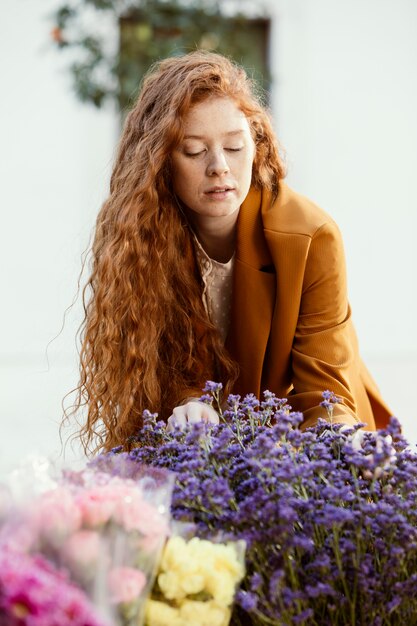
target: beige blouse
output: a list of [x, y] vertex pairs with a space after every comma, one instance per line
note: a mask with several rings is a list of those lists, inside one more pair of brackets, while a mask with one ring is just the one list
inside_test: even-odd
[[196, 237], [194, 235], [194, 241], [198, 263], [204, 286], [203, 295], [203, 302], [210, 319], [218, 329], [223, 341], [225, 341], [230, 326], [232, 299], [232, 282], [235, 259], [235, 253], [227, 263], [222, 263], [210, 258], [205, 251]]

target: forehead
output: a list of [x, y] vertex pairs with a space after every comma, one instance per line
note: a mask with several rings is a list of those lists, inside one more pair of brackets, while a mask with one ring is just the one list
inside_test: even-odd
[[216, 132], [230, 133], [232, 131], [242, 131], [249, 130], [249, 124], [245, 114], [241, 111], [236, 103], [231, 98], [212, 97], [194, 105], [185, 116], [183, 120], [183, 127], [185, 136], [193, 135], [204, 131], [206, 133], [211, 131]]

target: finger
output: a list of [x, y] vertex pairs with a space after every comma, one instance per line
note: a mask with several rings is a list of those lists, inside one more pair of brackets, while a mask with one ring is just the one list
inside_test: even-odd
[[189, 423], [196, 423], [202, 421], [209, 423], [215, 424], [219, 424], [219, 417], [216, 411], [210, 406], [204, 403], [197, 401], [193, 401], [187, 403], [185, 407], [187, 415], [187, 419]]
[[191, 424], [198, 423], [203, 421], [203, 412], [204, 408], [200, 403], [192, 402], [185, 405], [187, 417], [187, 421]]
[[175, 421], [175, 417], [176, 416], [172, 415], [168, 418], [167, 423], [166, 431], [171, 432], [175, 429], [176, 424]]
[[219, 416], [217, 412], [211, 407], [207, 405], [206, 405], [203, 410], [203, 419], [209, 423], [214, 424], [219, 424]]
[[170, 430], [174, 430], [176, 427], [185, 428], [187, 422], [185, 413], [183, 409], [185, 407], [177, 407], [173, 409], [173, 413], [168, 419], [167, 423]]

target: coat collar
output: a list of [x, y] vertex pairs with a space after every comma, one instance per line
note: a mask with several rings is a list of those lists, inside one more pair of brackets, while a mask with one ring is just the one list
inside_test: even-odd
[[240, 210], [237, 227], [236, 252], [236, 260], [233, 283], [233, 297], [230, 329], [226, 342], [226, 347], [239, 365], [240, 373], [234, 390], [242, 395], [253, 392], [259, 396], [261, 391], [263, 366], [273, 317], [276, 287], [276, 278], [271, 256], [265, 239], [262, 220], [262, 210], [270, 205], [270, 197], [259, 190], [251, 189]]
[[262, 214], [265, 206], [270, 205], [270, 196], [266, 193], [251, 187], [247, 196], [240, 209], [237, 225], [236, 244], [236, 258], [256, 269], [271, 265], [272, 259], [265, 240], [262, 219]]

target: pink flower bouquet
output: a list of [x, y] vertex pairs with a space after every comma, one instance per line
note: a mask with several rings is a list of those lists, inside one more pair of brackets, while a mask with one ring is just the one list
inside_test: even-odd
[[41, 554], [56, 567], [66, 571], [71, 580], [83, 590], [107, 621], [118, 626], [136, 626], [142, 622], [145, 600], [152, 586], [160, 554], [169, 530], [169, 508], [174, 476], [167, 471], [143, 468], [121, 458], [112, 462], [120, 464], [118, 476], [112, 475], [113, 467], [90, 467], [78, 472], [66, 472], [54, 489], [49, 489], [32, 500], [19, 517], [12, 517], [3, 529], [1, 545], [6, 545], [27, 554]]
[[0, 626], [58, 626], [110, 626], [99, 615], [85, 594], [70, 581], [66, 573], [58, 570], [49, 562], [42, 557], [17, 552], [3, 547], [0, 553]]

